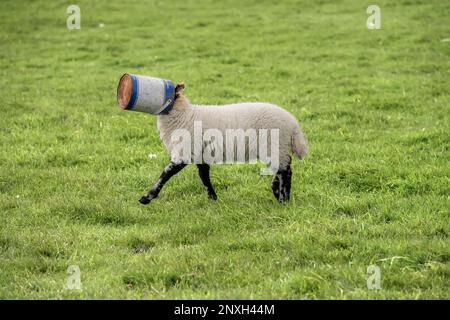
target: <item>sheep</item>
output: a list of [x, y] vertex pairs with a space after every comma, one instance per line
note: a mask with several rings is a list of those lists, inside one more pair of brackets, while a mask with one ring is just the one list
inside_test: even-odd
[[[198, 152], [192, 151], [186, 155], [180, 155], [179, 140], [174, 139], [175, 132], [181, 129], [188, 133], [188, 138], [194, 137], [195, 124], [200, 123], [203, 129], [212, 129], [225, 134], [231, 129], [242, 130], [251, 129], [261, 132], [265, 129], [275, 129], [279, 139], [270, 145], [278, 147], [278, 164], [273, 167], [272, 158], [262, 158], [256, 155], [259, 160], [267, 163], [275, 174], [272, 183], [272, 190], [275, 197], [280, 203], [288, 201], [290, 196], [292, 169], [290, 152], [293, 152], [299, 159], [303, 159], [308, 151], [307, 141], [295, 117], [285, 110], [275, 105], [266, 103], [242, 103], [218, 106], [193, 105], [183, 93], [185, 86], [182, 82], [175, 87], [174, 103], [172, 109], [168, 114], [161, 114], [157, 116], [157, 126], [162, 140], [171, 157], [170, 163], [166, 166], [155, 184], [148, 193], [141, 197], [139, 201], [143, 204], [148, 204], [152, 199], [156, 198], [166, 182], [173, 176], [179, 172], [188, 164], [192, 162], [196, 163], [200, 177], [210, 199], [216, 200], [217, 196], [210, 180], [210, 168], [209, 164], [223, 161], [214, 161], [210, 163], [198, 156]], [[247, 157], [251, 151], [255, 151], [255, 139], [248, 139], [245, 143], [245, 153]], [[204, 151], [208, 143], [214, 145], [214, 141], [201, 141], [200, 153]], [[223, 143], [216, 141], [215, 150], [221, 152]], [[187, 141], [190, 147], [195, 141]]]

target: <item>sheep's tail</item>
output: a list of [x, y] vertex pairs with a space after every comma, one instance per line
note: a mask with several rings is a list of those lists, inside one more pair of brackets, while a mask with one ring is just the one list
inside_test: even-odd
[[299, 126], [294, 131], [293, 135], [292, 136], [292, 151], [300, 158], [298, 159], [303, 159], [306, 155], [308, 152], [308, 145], [306, 139]]

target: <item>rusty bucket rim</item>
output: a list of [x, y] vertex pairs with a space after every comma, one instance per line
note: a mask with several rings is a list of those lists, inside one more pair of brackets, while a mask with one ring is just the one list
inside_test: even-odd
[[[133, 87], [133, 83], [131, 74], [127, 73], [124, 73], [121, 77], [118, 84], [117, 89], [117, 101], [120, 108], [124, 110], [129, 108], [130, 107], [130, 103]], [[121, 92], [122, 87], [126, 78], [129, 82], [130, 86], [128, 90], [129, 91], [124, 94], [126, 95], [122, 94], [125, 92]]]

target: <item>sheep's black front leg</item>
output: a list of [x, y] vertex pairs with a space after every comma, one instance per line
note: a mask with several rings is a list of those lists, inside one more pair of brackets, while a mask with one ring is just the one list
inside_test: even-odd
[[152, 199], [156, 198], [166, 182], [173, 176], [183, 169], [183, 168], [187, 165], [183, 163], [177, 164], [170, 162], [164, 169], [160, 176], [158, 180], [153, 187], [146, 195], [142, 196], [139, 202], [143, 204], [149, 204]]
[[210, 198], [214, 200], [217, 200], [217, 196], [211, 183], [210, 178], [210, 166], [207, 164], [197, 164], [197, 165], [199, 172], [200, 177], [205, 187], [209, 197]]
[[292, 172], [289, 164], [285, 169], [281, 169], [277, 171], [272, 182], [272, 187], [273, 193], [276, 199], [281, 203], [286, 202], [284, 201], [289, 201], [290, 197], [291, 182]]

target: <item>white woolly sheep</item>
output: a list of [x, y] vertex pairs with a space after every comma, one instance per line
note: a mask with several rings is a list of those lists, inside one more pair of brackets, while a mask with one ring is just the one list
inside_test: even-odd
[[[200, 123], [203, 130], [213, 129], [225, 136], [230, 129], [243, 130], [251, 129], [259, 132], [276, 129], [278, 134], [278, 141], [267, 143], [268, 148], [277, 145], [278, 161], [274, 161], [273, 153], [270, 157], [261, 157], [256, 151], [257, 146], [262, 140], [259, 134], [256, 139], [245, 138], [245, 158], [247, 162], [254, 160], [251, 155], [255, 155], [261, 162], [266, 162], [275, 173], [272, 183], [272, 191], [278, 201], [283, 202], [289, 200], [292, 174], [290, 153], [292, 152], [301, 159], [308, 153], [307, 142], [295, 117], [285, 110], [273, 104], [261, 103], [245, 103], [217, 106], [192, 105], [182, 93], [185, 84], [177, 84], [175, 91], [175, 101], [172, 109], [168, 114], [158, 115], [157, 123], [161, 138], [171, 157], [171, 161], [165, 168], [156, 183], [150, 191], [139, 200], [143, 204], [147, 204], [158, 195], [165, 183], [189, 163], [196, 163], [202, 181], [210, 198], [216, 200], [217, 196], [211, 183], [209, 173], [211, 163], [218, 163], [227, 161], [205, 161], [199, 154], [203, 154], [208, 146], [216, 158], [219, 151], [219, 159], [227, 159], [223, 152], [223, 141], [218, 142], [216, 138], [209, 140], [202, 136], [199, 150], [193, 147], [188, 155], [180, 153], [180, 140], [173, 139], [180, 131], [188, 135], [189, 148], [195, 144], [195, 124]], [[237, 148], [233, 145], [233, 156]]]

